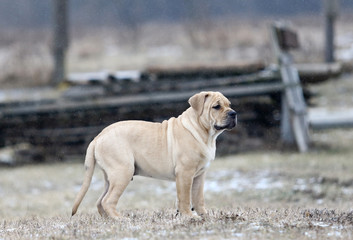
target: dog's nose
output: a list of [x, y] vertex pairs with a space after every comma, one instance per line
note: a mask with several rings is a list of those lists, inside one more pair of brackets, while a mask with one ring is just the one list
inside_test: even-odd
[[228, 112], [228, 116], [232, 118], [235, 118], [237, 114], [236, 111], [233, 110]]

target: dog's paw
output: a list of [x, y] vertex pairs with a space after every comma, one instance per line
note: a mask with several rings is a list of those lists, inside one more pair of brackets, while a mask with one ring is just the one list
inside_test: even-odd
[[185, 211], [181, 213], [178, 209], [177, 212], [175, 216], [178, 217], [186, 218], [191, 219], [199, 220], [203, 219], [203, 217], [199, 215], [194, 211], [188, 210], [190, 211]]
[[204, 219], [204, 217], [197, 214], [195, 214], [190, 218], [197, 221], [205, 220]]
[[199, 216], [203, 217], [207, 216], [207, 212], [205, 208], [203, 207], [201, 208], [196, 208], [198, 209], [192, 208], [191, 210], [195, 213], [196, 212]]

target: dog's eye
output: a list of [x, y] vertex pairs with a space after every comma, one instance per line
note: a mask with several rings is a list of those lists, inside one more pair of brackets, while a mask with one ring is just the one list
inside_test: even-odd
[[219, 110], [221, 107], [219, 104], [214, 106], [213, 105], [213, 109]]

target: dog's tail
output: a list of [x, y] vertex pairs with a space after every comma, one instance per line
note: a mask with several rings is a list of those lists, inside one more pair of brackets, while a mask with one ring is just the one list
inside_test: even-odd
[[95, 141], [93, 140], [89, 145], [87, 149], [84, 166], [85, 166], [85, 171], [84, 180], [80, 190], [77, 195], [72, 209], [72, 216], [76, 213], [78, 208], [84, 197], [90, 185], [94, 171], [96, 162], [94, 154], [95, 146]]

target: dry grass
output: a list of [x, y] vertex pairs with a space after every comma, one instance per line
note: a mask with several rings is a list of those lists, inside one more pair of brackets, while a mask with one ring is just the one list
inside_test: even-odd
[[[212, 164], [206, 180], [205, 192], [209, 215], [203, 219], [191, 219], [177, 216], [174, 204], [176, 195], [174, 183], [140, 177], [135, 177], [128, 187], [117, 207], [123, 216], [117, 221], [101, 218], [95, 207], [95, 202], [103, 189], [103, 180], [100, 172], [97, 168], [90, 190], [79, 209], [79, 213], [70, 219], [71, 205], [82, 181], [83, 173], [82, 163], [74, 162], [49, 165], [35, 165], [0, 169], [0, 239], [110, 239], [114, 238], [131, 239], [294, 239], [333, 239], [337, 238], [348, 239], [352, 238], [353, 222], [353, 211], [351, 204], [353, 193], [353, 163], [350, 158], [353, 153], [349, 143], [353, 138], [353, 132], [336, 130], [331, 132], [314, 133], [314, 139], [318, 146], [312, 152], [305, 154], [273, 152], [263, 152], [242, 154], [217, 159]], [[326, 138], [333, 135], [336, 139]]]
[[242, 239], [323, 239], [338, 238], [347, 239], [352, 237], [353, 212], [346, 213], [329, 210], [306, 210], [297, 208], [291, 209], [270, 209], [248, 208], [239, 208], [230, 210], [211, 210], [209, 216], [203, 219], [188, 219], [175, 216], [175, 213], [169, 210], [151, 211], [142, 210], [133, 212], [124, 210], [121, 220], [116, 221], [103, 219], [91, 214], [80, 214], [77, 219], [69, 219], [61, 217], [55, 217], [46, 219], [34, 217], [23, 220], [12, 221], [8, 222], [4, 221], [0, 227], [0, 234], [5, 234], [5, 239], [118, 239]]

